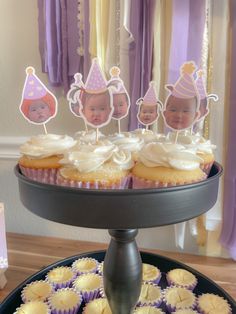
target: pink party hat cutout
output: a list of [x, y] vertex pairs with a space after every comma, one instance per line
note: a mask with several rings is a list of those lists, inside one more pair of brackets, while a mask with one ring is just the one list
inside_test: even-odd
[[92, 64], [90, 70], [85, 84], [85, 88], [86, 92], [95, 94], [97, 93], [101, 93], [107, 90], [107, 82], [105, 78], [102, 73], [102, 71], [100, 67], [97, 59], [96, 58], [92, 60]]
[[123, 80], [120, 77], [120, 69], [117, 67], [115, 66], [111, 68], [110, 71], [111, 78], [109, 82], [109, 85], [114, 86], [116, 86], [115, 87], [112, 92], [114, 94], [118, 94], [127, 93], [126, 89], [125, 88]]
[[154, 87], [154, 83], [150, 81], [149, 88], [146, 93], [143, 99], [143, 103], [147, 105], [149, 105], [147, 104], [153, 105], [157, 104], [158, 99], [157, 98]]
[[181, 75], [173, 87], [172, 95], [178, 98], [191, 98], [197, 96], [198, 96], [198, 94], [195, 83], [194, 79], [193, 74], [196, 69], [195, 63], [192, 60], [191, 62], [187, 62], [182, 65], [180, 69], [180, 73]]
[[204, 74], [203, 70], [200, 70], [198, 71], [197, 72], [196, 86], [200, 97], [200, 99], [205, 99], [207, 97], [206, 88], [205, 90]]
[[27, 76], [25, 83], [23, 94], [23, 98], [26, 99], [32, 100], [37, 99], [39, 99], [43, 97], [47, 94], [47, 90], [40, 80], [39, 80], [35, 74], [35, 72], [34, 68], [30, 67], [29, 66], [26, 70]]

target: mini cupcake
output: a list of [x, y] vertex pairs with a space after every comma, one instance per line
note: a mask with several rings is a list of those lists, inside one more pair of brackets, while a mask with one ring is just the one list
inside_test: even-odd
[[64, 166], [59, 171], [57, 180], [57, 184], [67, 186], [80, 188], [101, 189], [122, 189], [127, 187], [129, 182], [129, 170], [134, 165], [130, 153], [124, 151], [120, 151], [115, 145], [106, 141], [90, 145], [81, 145], [77, 151], [71, 151], [65, 155], [65, 157], [60, 161]]
[[72, 269], [79, 275], [87, 273], [94, 273], [97, 271], [98, 265], [99, 264], [97, 260], [93, 258], [89, 258], [88, 257], [84, 258], [80, 258], [74, 261], [72, 265]]
[[184, 269], [181, 269], [177, 268], [179, 269], [174, 269], [168, 272], [166, 276], [167, 281], [170, 286], [172, 285], [186, 288], [192, 290], [194, 289], [197, 284], [197, 278], [190, 272]]
[[86, 303], [100, 296], [99, 292], [103, 285], [103, 280], [101, 276], [97, 274], [91, 273], [87, 273], [89, 274], [84, 274], [79, 276], [74, 280], [73, 284], [73, 288], [82, 295], [83, 299]]
[[151, 283], [143, 283], [141, 287], [141, 292], [138, 301], [137, 306], [146, 306], [146, 305], [158, 307], [161, 305], [162, 301], [162, 293], [161, 289], [158, 285]]
[[143, 273], [142, 280], [145, 282], [152, 282], [156, 284], [158, 284], [161, 278], [161, 274], [160, 270], [156, 267], [152, 265], [144, 263], [142, 265], [142, 269]]
[[141, 307], [137, 307], [134, 312], [133, 314], [165, 314], [165, 312], [161, 311], [163, 310], [157, 308], [153, 306], [145, 306]]
[[108, 303], [107, 299], [103, 298], [99, 298], [94, 300], [93, 300], [86, 304], [84, 308], [82, 313], [85, 314], [112, 314], [111, 310]]
[[27, 177], [33, 180], [40, 182], [51, 184], [55, 184], [57, 171], [62, 166], [59, 162], [64, 152], [74, 146], [76, 142], [71, 137], [52, 134], [45, 134], [41, 135], [35, 136], [28, 141], [20, 147], [20, 152], [22, 156], [19, 160], [19, 166], [23, 174]]
[[173, 286], [166, 289], [165, 288], [164, 295], [164, 302], [166, 305], [167, 309], [171, 312], [182, 309], [194, 309], [196, 306], [196, 298], [195, 294], [191, 291], [185, 288]]
[[197, 298], [197, 307], [198, 311], [202, 314], [231, 314], [232, 312], [232, 310], [228, 302], [223, 298], [217, 295], [213, 294], [203, 294]]
[[32, 282], [24, 287], [21, 293], [21, 297], [24, 303], [26, 303], [32, 301], [46, 301], [50, 295], [51, 295], [54, 290], [53, 286], [49, 282], [41, 280], [40, 281], [36, 281]]
[[149, 143], [143, 147], [139, 155], [140, 162], [135, 165], [132, 170], [133, 188], [153, 188], [173, 186], [198, 182], [205, 179], [207, 175], [199, 168], [200, 162], [203, 160], [193, 152], [185, 149], [182, 145], [166, 143]]
[[81, 295], [74, 290], [70, 288], [64, 288], [58, 290], [51, 295], [48, 302], [51, 309], [51, 313], [54, 314], [76, 314], [81, 305], [82, 301]]
[[174, 312], [171, 313], [173, 314], [198, 314], [200, 313], [196, 311], [191, 309], [180, 309], [182, 310], [178, 310]]
[[70, 287], [76, 276], [76, 274], [72, 269], [72, 268], [66, 266], [62, 266], [53, 269], [48, 272], [46, 276], [46, 280], [53, 285], [55, 289]]
[[35, 313], [42, 314], [51, 314], [51, 311], [49, 307], [46, 303], [44, 303], [41, 301], [33, 301], [23, 304], [19, 307], [18, 307], [14, 313], [15, 314], [37, 314]]

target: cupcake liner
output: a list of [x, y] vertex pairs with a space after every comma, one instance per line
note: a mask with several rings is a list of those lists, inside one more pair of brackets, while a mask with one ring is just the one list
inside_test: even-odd
[[[48, 303], [51, 310], [51, 314], [77, 314], [82, 302], [82, 298], [81, 296], [78, 292], [71, 288], [63, 288], [58, 290], [49, 298]], [[52, 303], [52, 299], [55, 294], [63, 292], [64, 291], [70, 291], [76, 293], [79, 297], [78, 303], [71, 308], [65, 309], [58, 309], [54, 307]]]
[[[86, 258], [81, 258], [74, 261], [71, 267], [72, 267], [73, 271], [78, 275], [80, 275], [90, 273], [96, 273], [99, 265], [99, 263], [96, 259], [92, 258], [84, 257]], [[76, 266], [79, 261], [84, 261], [84, 262], [88, 261], [92, 261], [95, 265], [94, 268], [87, 270], [80, 270], [76, 268]]]
[[164, 182], [148, 180], [134, 176], [132, 177], [133, 185], [133, 189], [154, 188], [170, 187], [175, 186], [195, 183], [205, 179], [207, 177], [205, 176], [200, 180], [190, 180], [186, 182], [179, 183], [173, 182]]
[[171, 286], [167, 288], [163, 291], [163, 301], [165, 305], [168, 312], [171, 313], [177, 311], [175, 310], [186, 309], [195, 309], [197, 304], [197, 299], [194, 293], [191, 291], [185, 288], [180, 287], [180, 288], [185, 289], [194, 295], [194, 301], [192, 305], [191, 306], [178, 308], [176, 306], [172, 305], [167, 301], [166, 296], [167, 291], [173, 288], [178, 288], [175, 286]]
[[[48, 304], [40, 301], [31, 301], [33, 302], [24, 303], [20, 305], [20, 306], [16, 308], [15, 312], [12, 314], [18, 314], [19, 312], [20, 311], [21, 311], [20, 313], [25, 313], [23, 312], [22, 312], [22, 308], [23, 309], [29, 304], [37, 303], [41, 303], [45, 304], [45, 305], [47, 312], [44, 314], [50, 314], [52, 313], [50, 309]], [[41, 310], [40, 313], [42, 313]]]
[[[72, 269], [72, 268], [64, 266], [60, 266], [62, 267], [58, 267], [53, 269], [46, 275], [46, 279], [48, 282], [52, 284], [55, 290], [64, 288], [68, 288], [72, 286], [73, 281], [74, 281], [77, 275], [76, 274]], [[72, 273], [73, 271], [73, 276], [70, 278], [72, 279], [70, 279], [65, 282], [60, 282], [62, 283], [54, 282], [53, 279], [52, 281], [48, 275], [52, 270], [58, 269], [62, 269], [65, 268], [71, 269]]]
[[158, 269], [159, 268], [155, 266], [150, 264], [150, 266], [152, 266], [156, 268], [158, 270], [159, 274], [155, 279], [153, 279], [147, 280], [143, 279], [143, 283], [153, 283], [157, 285], [158, 285], [161, 279], [162, 273], [161, 275], [161, 271]]
[[102, 181], [87, 182], [71, 180], [63, 178], [58, 172], [56, 180], [56, 184], [59, 185], [63, 186], [79, 188], [92, 189], [124, 189], [128, 188], [130, 179], [129, 175], [123, 178], [119, 181], [115, 182], [105, 182], [107, 181], [100, 182]]
[[28, 178], [35, 181], [44, 183], [49, 184], [56, 184], [56, 181], [58, 169], [54, 168], [50, 169], [36, 169], [24, 167], [20, 165], [20, 169], [23, 175], [24, 175]]
[[148, 301], [141, 301], [139, 299], [136, 305], [137, 307], [148, 306], [153, 306], [159, 308], [162, 303], [163, 299], [163, 295], [160, 287], [156, 284], [149, 282], [145, 283], [143, 283], [142, 286], [145, 285], [156, 287], [157, 287], [157, 289], [161, 291], [159, 298], [156, 299], [151, 301], [152, 300]]
[[34, 281], [26, 285], [21, 292], [21, 298], [24, 303], [30, 302], [32, 300], [27, 300], [26, 296], [25, 295], [26, 290], [31, 287], [37, 283], [46, 283], [51, 286], [51, 290], [52, 289], [48, 296], [45, 296], [45, 298], [39, 300], [38, 298], [37, 300], [44, 302], [47, 301], [51, 294], [55, 291], [53, 285], [49, 282], [46, 280], [37, 280], [39, 281]]
[[214, 163], [214, 161], [211, 162], [202, 164], [200, 164], [200, 169], [208, 176]]
[[174, 281], [170, 279], [169, 275], [169, 271], [166, 275], [166, 279], [168, 284], [168, 286], [175, 286], [185, 288], [189, 290], [193, 291], [196, 286], [198, 282], [196, 277], [193, 275], [195, 277], [195, 281], [191, 284], [187, 284], [183, 285], [179, 284]]
[[98, 274], [102, 276], [103, 276], [103, 271], [104, 263], [102, 260], [102, 262], [98, 264], [97, 271]]
[[209, 296], [213, 295], [218, 297], [225, 301], [225, 304], [226, 302], [228, 309], [228, 313], [226, 314], [232, 314], [232, 309], [230, 305], [226, 299], [222, 297], [215, 294], [210, 293], [207, 293], [199, 295], [196, 301], [196, 307], [197, 311], [201, 314], [206, 314], [209, 312], [204, 311], [199, 303], [199, 300], [201, 296], [205, 295], [209, 295]]
[[100, 291], [103, 286], [102, 276], [98, 275], [99, 274], [94, 274], [94, 277], [100, 278], [101, 283], [100, 284], [100, 285], [93, 289], [81, 289], [81, 288], [77, 286], [77, 280], [79, 280], [83, 278], [85, 278], [88, 280], [89, 275], [92, 275], [92, 273], [88, 274], [83, 274], [77, 277], [78, 278], [74, 280], [73, 285], [73, 289], [81, 294], [82, 297], [85, 303], [87, 303], [90, 301], [100, 297]]

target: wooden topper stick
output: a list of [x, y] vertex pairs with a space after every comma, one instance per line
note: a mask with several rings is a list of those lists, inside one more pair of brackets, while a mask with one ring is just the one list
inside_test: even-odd
[[45, 122], [43, 125], [45, 134], [48, 134]]
[[179, 131], [176, 131], [175, 137], [174, 144], [177, 144], [178, 137]]
[[120, 119], [118, 119], [118, 132], [120, 135], [121, 131]]

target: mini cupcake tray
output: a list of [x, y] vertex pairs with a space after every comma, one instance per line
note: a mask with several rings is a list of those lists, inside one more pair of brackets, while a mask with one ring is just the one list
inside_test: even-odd
[[[198, 281], [197, 285], [193, 292], [197, 295], [204, 293], [213, 293], [218, 295], [226, 299], [231, 306], [233, 314], [236, 313], [236, 303], [234, 299], [230, 296], [220, 287], [211, 280], [205, 276], [190, 267], [175, 260], [159, 255], [145, 252], [141, 252], [142, 262], [154, 265], [160, 269], [162, 273], [162, 277], [159, 284], [163, 290], [167, 285], [165, 274], [170, 270], [176, 268], [180, 268], [185, 269], [189, 271], [195, 275]], [[40, 280], [44, 279], [47, 272], [53, 268], [60, 266], [71, 266], [74, 261], [79, 258], [85, 257], [89, 257], [97, 259], [100, 262], [104, 260], [105, 255], [105, 251], [97, 251], [93, 252], [85, 253], [75, 256], [70, 257], [50, 265], [35, 274], [19, 285], [0, 305], [0, 314], [10, 314], [14, 313], [15, 309], [22, 303], [21, 296], [21, 292], [24, 286], [29, 283], [33, 281]], [[82, 313], [83, 303], [78, 313]]]

